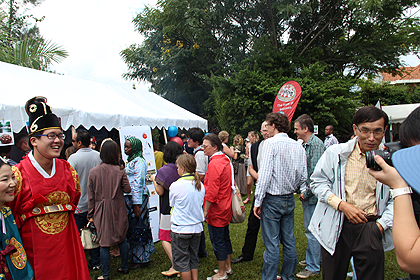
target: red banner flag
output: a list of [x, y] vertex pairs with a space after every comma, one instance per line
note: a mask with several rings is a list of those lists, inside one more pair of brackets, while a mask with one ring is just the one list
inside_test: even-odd
[[295, 81], [288, 81], [281, 87], [276, 97], [273, 107], [273, 113], [281, 112], [287, 115], [290, 123], [291, 121], [301, 96], [302, 90], [300, 84]]

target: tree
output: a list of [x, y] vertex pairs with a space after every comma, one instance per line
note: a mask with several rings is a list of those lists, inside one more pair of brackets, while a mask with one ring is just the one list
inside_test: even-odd
[[[365, 1], [349, 0], [304, 0], [300, 1], [258, 0], [245, 1], [241, 0], [161, 0], [156, 8], [147, 8], [133, 20], [138, 30], [146, 39], [142, 45], [133, 45], [121, 53], [130, 70], [123, 75], [128, 79], [150, 81], [154, 91], [183, 107], [207, 117], [218, 127], [227, 127], [236, 116], [242, 122], [242, 126], [238, 123], [230, 127], [236, 131], [249, 129], [258, 129], [260, 120], [253, 120], [254, 106], [265, 106], [270, 103], [280, 83], [289, 79], [304, 79], [303, 73], [309, 72], [315, 75], [312, 79], [313, 83], [322, 82], [337, 88], [314, 87], [319, 90], [318, 95], [330, 92], [342, 103], [349, 102], [353, 105], [348, 99], [351, 94], [350, 90], [357, 79], [386, 67], [389, 72], [398, 72], [401, 65], [400, 56], [412, 52], [417, 52], [420, 40], [419, 19], [414, 16], [407, 16], [407, 10], [417, 5], [418, 0], [369, 0]], [[332, 124], [343, 124], [339, 105], [326, 110], [330, 116], [319, 116], [320, 121], [333, 116]], [[318, 115], [316, 107], [306, 106], [306, 113]], [[314, 69], [323, 69], [324, 73], [314, 74]], [[328, 81], [324, 77], [332, 78], [336, 83]]]
[[67, 51], [53, 42], [44, 40], [42, 37], [33, 38], [29, 38], [25, 37], [22, 41], [14, 43], [10, 49], [6, 51], [6, 57], [5, 62], [39, 70], [48, 71], [48, 68], [53, 62], [58, 63], [68, 56]]
[[40, 70], [48, 71], [48, 67], [53, 63], [58, 63], [68, 56], [67, 51], [61, 46], [59, 46], [49, 40], [46, 40], [38, 34], [38, 30], [36, 26], [31, 27], [25, 20], [28, 17], [19, 17], [15, 15], [18, 8], [17, 4], [11, 0], [10, 3], [10, 13], [8, 15], [0, 9], [0, 61]]
[[25, 7], [29, 4], [36, 6], [40, 4], [44, 0], [0, 0], [0, 10], [2, 10], [5, 16], [6, 20], [2, 21], [2, 25], [0, 27], [1, 32], [6, 34], [10, 38], [15, 38], [15, 40], [23, 39], [25, 37], [31, 37], [31, 38], [40, 36], [39, 30], [36, 25], [31, 24], [28, 20], [33, 20], [36, 22], [41, 21], [30, 15], [24, 13], [29, 9]]
[[392, 85], [387, 82], [378, 83], [371, 80], [362, 80], [358, 82], [359, 88], [357, 92], [362, 103], [366, 105], [375, 105], [379, 99], [382, 105], [396, 105], [403, 104], [420, 103], [420, 90], [419, 86], [415, 84], [407, 85]]
[[410, 9], [416, 7], [419, 1], [413, 0], [396, 1], [390, 0], [370, 1], [358, 1], [348, 0], [342, 1], [330, 0], [324, 1], [310, 0], [303, 2], [298, 14], [291, 24], [289, 44], [294, 48], [295, 62], [307, 65], [317, 62], [322, 62], [330, 65], [330, 71], [339, 72], [349, 71], [352, 76], [357, 78], [369, 73], [374, 74], [383, 68], [385, 68], [392, 73], [396, 73], [401, 65], [400, 56], [419, 51], [420, 38], [419, 19], [414, 15], [410, 17], [406, 14]]
[[348, 130], [357, 106], [355, 99], [357, 95], [350, 90], [355, 85], [355, 79], [339, 74], [328, 74], [326, 67], [317, 63], [307, 68], [301, 69], [300, 73], [292, 76], [278, 74], [288, 72], [280, 69], [277, 73], [273, 70], [269, 76], [264, 68], [257, 66], [239, 71], [227, 80], [217, 76], [212, 78], [214, 90], [212, 97], [213, 106], [215, 110], [215, 117], [212, 121], [219, 124], [221, 130], [226, 130], [234, 134], [238, 133], [244, 135], [251, 130], [259, 130], [261, 123], [272, 110], [276, 94], [282, 85], [289, 80], [296, 80], [302, 86], [302, 95], [293, 118], [307, 112], [320, 128], [320, 136], [323, 136], [323, 128], [327, 125], [333, 125], [337, 128], [335, 134], [340, 135], [349, 134]]
[[[229, 14], [226, 10], [230, 11], [241, 5], [234, 5], [235, 1], [227, 3], [217, 2], [211, 2], [204, 0], [170, 0], [158, 2], [159, 8], [147, 8], [133, 20], [138, 31], [147, 37], [141, 46], [134, 44], [120, 53], [130, 70], [124, 74], [125, 78], [133, 80], [145, 80], [152, 83], [152, 89], [157, 93], [193, 112], [202, 113], [204, 101], [208, 99], [211, 88], [205, 81], [205, 77], [209, 77], [212, 73], [216, 75], [223, 75], [227, 66], [242, 61], [249, 45], [248, 38], [240, 28], [246, 23], [241, 18], [240, 11], [249, 6], [246, 1], [242, 3], [244, 7], [234, 13]], [[229, 21], [228, 16], [235, 18]], [[232, 20], [239, 24], [233, 25]]]

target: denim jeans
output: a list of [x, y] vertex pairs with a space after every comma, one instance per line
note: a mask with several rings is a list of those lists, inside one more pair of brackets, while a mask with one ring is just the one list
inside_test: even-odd
[[[101, 265], [100, 264], [100, 247], [92, 249], [89, 250], [90, 258], [89, 264], [93, 267]], [[75, 221], [78, 229], [80, 230], [87, 225], [88, 222], [87, 217], [87, 212], [82, 212], [84, 213], [74, 214]]]
[[304, 220], [304, 226], [306, 238], [308, 243], [306, 251], [306, 269], [313, 272], [320, 272], [320, 265], [322, 257], [321, 254], [321, 246], [317, 240], [313, 235], [308, 229], [308, 227], [316, 206], [316, 204], [311, 204], [307, 201], [302, 201], [303, 212]]
[[[105, 278], [109, 278], [110, 270], [110, 247], [100, 247], [100, 256], [102, 268], [102, 276]], [[124, 241], [118, 244], [119, 250], [120, 250], [121, 264], [121, 269], [125, 271], [129, 270], [128, 269], [128, 254], [129, 246], [126, 240], [124, 240]]]
[[264, 252], [264, 262], [262, 272], [262, 280], [275, 280], [276, 278], [279, 264], [279, 240], [283, 246], [283, 265], [280, 274], [282, 280], [286, 280], [295, 279], [294, 274], [297, 263], [297, 256], [294, 232], [294, 214], [295, 202], [293, 194], [281, 196], [274, 196], [267, 193], [263, 200], [261, 210], [261, 229], [263, 241], [266, 248]]
[[215, 227], [208, 224], [208, 230], [210, 239], [213, 246], [215, 256], [218, 261], [223, 261], [227, 259], [229, 254], [230, 256], [233, 252], [231, 242], [229, 234], [229, 223], [227, 226], [223, 227]]
[[352, 280], [357, 280], [357, 276], [355, 271], [356, 271], [354, 266], [354, 262], [353, 257], [351, 257], [350, 262], [352, 267], [353, 275]]

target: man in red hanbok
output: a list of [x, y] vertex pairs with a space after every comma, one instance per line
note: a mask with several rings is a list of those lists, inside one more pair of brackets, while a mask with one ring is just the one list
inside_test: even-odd
[[58, 117], [52, 113], [44, 97], [34, 97], [26, 103], [25, 108], [29, 116], [29, 140], [32, 151], [17, 165], [13, 167], [17, 183], [15, 194], [15, 199], [10, 205], [22, 238], [23, 245], [27, 253], [28, 259], [34, 270], [34, 279], [71, 279], [84, 280], [90, 279], [87, 263], [74, 218], [74, 212], [80, 196], [80, 187], [77, 174], [73, 168], [65, 161], [57, 158], [62, 150], [65, 138]]

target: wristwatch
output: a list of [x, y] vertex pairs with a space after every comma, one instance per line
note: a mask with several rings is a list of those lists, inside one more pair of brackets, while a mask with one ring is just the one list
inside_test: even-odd
[[403, 188], [391, 189], [390, 192], [391, 197], [394, 199], [398, 196], [407, 194], [411, 194], [412, 192], [412, 191], [411, 187], [405, 187]]

